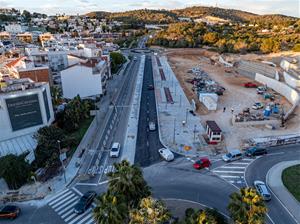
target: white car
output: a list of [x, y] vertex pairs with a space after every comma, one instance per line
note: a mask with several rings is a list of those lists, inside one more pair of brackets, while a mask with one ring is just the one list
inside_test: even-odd
[[152, 122], [149, 122], [149, 130], [151, 131], [155, 131], [156, 130], [156, 126], [154, 122], [150, 121]]
[[259, 180], [255, 181], [254, 180], [254, 185], [258, 193], [260, 194], [263, 199], [263, 200], [267, 201], [271, 200], [271, 195], [268, 190], [265, 183], [262, 181], [257, 181]]
[[228, 153], [223, 155], [222, 157], [223, 161], [228, 162], [234, 161], [242, 158], [242, 154], [240, 150], [233, 150]]
[[169, 162], [170, 161], [174, 160], [174, 154], [171, 152], [172, 151], [166, 148], [162, 148], [158, 150], [159, 153], [161, 157], [165, 160]]
[[120, 143], [116, 142], [114, 144], [113, 142], [110, 152], [110, 156], [111, 158], [115, 158], [119, 157], [120, 151], [121, 148]]
[[253, 104], [252, 109], [257, 110], [264, 108], [264, 104], [259, 102]]

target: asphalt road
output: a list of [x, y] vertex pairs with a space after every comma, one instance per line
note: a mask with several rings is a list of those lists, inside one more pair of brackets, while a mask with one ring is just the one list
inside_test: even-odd
[[[160, 141], [159, 138], [157, 119], [156, 105], [155, 98], [155, 94], [154, 90], [148, 90], [148, 86], [150, 85], [154, 86], [153, 73], [152, 65], [152, 61], [150, 56], [146, 56], [142, 93], [140, 109], [138, 130], [135, 159], [135, 163], [143, 167], [148, 166], [156, 162], [161, 161], [161, 159], [158, 153], [158, 149], [162, 148], [163, 146]], [[154, 122], [156, 126], [156, 131], [150, 131], [148, 125], [150, 121]]]
[[[268, 171], [276, 164], [283, 161], [288, 161], [298, 159], [300, 158], [300, 145], [291, 145], [289, 146], [284, 146], [272, 148], [266, 156], [261, 157], [257, 159], [252, 163], [251, 163], [246, 171], [246, 180], [247, 184], [251, 186], [255, 180], [260, 180], [266, 182], [266, 176]], [[272, 221], [277, 224], [295, 224], [297, 223], [282, 205], [276, 197], [271, 193], [272, 197], [271, 201], [266, 203], [269, 211], [269, 215]]]

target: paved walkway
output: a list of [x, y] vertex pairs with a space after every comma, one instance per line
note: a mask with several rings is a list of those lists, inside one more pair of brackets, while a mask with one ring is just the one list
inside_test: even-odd
[[300, 224], [300, 204], [290, 193], [285, 187], [283, 184], [282, 179], [282, 172], [287, 168], [295, 165], [300, 164], [300, 160], [292, 160], [294, 161], [289, 161], [281, 162], [272, 167], [269, 171], [266, 178], [267, 183], [270, 188], [280, 201], [287, 209]]
[[160, 131], [160, 137], [163, 144], [175, 152], [188, 156], [203, 156], [212, 154], [209, 150], [204, 150], [204, 146], [206, 148], [207, 144], [202, 136], [206, 132], [200, 122], [201, 120], [199, 116], [194, 116], [188, 111], [193, 110], [193, 108], [186, 96], [168, 62], [166, 57], [152, 57], [156, 99], [158, 115], [158, 123]]

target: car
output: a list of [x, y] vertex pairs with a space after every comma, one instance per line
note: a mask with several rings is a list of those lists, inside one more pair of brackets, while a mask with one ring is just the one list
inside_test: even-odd
[[259, 93], [260, 95], [264, 94], [267, 90], [266, 86], [259, 86], [259, 88], [258, 86], [256, 90], [258, 95]]
[[154, 122], [150, 121], [148, 127], [149, 125], [149, 130], [151, 131], [155, 131], [156, 130], [156, 126]]
[[22, 210], [18, 207], [13, 205], [7, 205], [2, 208], [1, 207], [0, 214], [0, 218], [3, 219], [14, 219], [18, 217], [21, 211]]
[[150, 90], [154, 90], [154, 86], [152, 85], [148, 85], [147, 89]]
[[111, 158], [115, 158], [119, 157], [121, 147], [120, 143], [116, 142], [115, 141], [112, 145], [110, 152], [110, 156]]
[[174, 155], [171, 150], [170, 150], [166, 148], [162, 148], [158, 150], [159, 153], [161, 157], [165, 160], [169, 162], [170, 161], [174, 160]]
[[267, 150], [266, 148], [254, 147], [250, 147], [252, 148], [248, 148], [245, 153], [246, 156], [250, 157], [262, 155], [267, 154]]
[[194, 168], [196, 169], [209, 168], [211, 164], [210, 160], [207, 158], [200, 158], [200, 159], [196, 161], [193, 165]]
[[245, 86], [243, 87], [250, 88], [257, 88], [257, 85], [255, 83], [251, 82], [248, 82], [243, 84]]
[[264, 104], [259, 102], [255, 103], [252, 105], [252, 109], [257, 110], [264, 108]]
[[75, 205], [74, 207], [74, 211], [76, 214], [80, 214], [84, 213], [87, 209], [92, 203], [97, 194], [93, 191], [88, 191], [83, 195]]
[[229, 162], [241, 159], [242, 158], [242, 154], [240, 150], [233, 150], [228, 153], [222, 156], [223, 161], [228, 162]]
[[255, 182], [254, 180], [254, 185], [257, 191], [265, 201], [270, 201], [271, 199], [271, 195], [268, 190], [266, 184], [262, 181], [256, 180]]

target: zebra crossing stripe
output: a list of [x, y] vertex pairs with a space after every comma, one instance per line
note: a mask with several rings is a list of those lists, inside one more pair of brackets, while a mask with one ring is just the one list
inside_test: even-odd
[[92, 208], [90, 208], [82, 214], [77, 217], [67, 224], [74, 224], [75, 223], [84, 216], [91, 212], [92, 210]]
[[231, 166], [226, 166], [222, 167], [222, 169], [245, 169], [245, 167]]
[[71, 210], [70, 208], [70, 210], [66, 212], [62, 215], [61, 216], [62, 219], [64, 219], [68, 216], [73, 213], [74, 214], [75, 214], [74, 217], [76, 214], [75, 213], [72, 208]]
[[72, 214], [65, 219], [63, 220], [66, 222], [67, 222], [72, 219], [76, 216], [78, 215], [76, 213], [71, 210], [71, 212], [73, 212]]
[[69, 205], [65, 208], [57, 213], [59, 214], [57, 215], [62, 215], [63, 214], [68, 210], [73, 207], [74, 207], [77, 202], [77, 200], [79, 198], [73, 198], [75, 199], [71, 201], [73, 201], [76, 200], [76, 201]]
[[66, 201], [70, 199], [75, 196], [77, 196], [73, 193], [69, 195], [63, 199], [51, 206], [53, 209], [57, 208], [58, 207]]
[[69, 191], [69, 189], [65, 189], [65, 190], [59, 193], [53, 197], [51, 198], [50, 202], [51, 202], [56, 199], [60, 196], [68, 191]]
[[219, 170], [215, 170], [212, 172], [221, 173], [239, 173], [243, 174], [245, 172], [241, 171], [227, 171], [229, 170], [223, 171]]
[[241, 178], [241, 176], [233, 176], [225, 175], [221, 175], [221, 177], [226, 178]]
[[241, 160], [243, 161], [253, 161], [253, 159], [244, 158], [244, 159]]
[[[60, 197], [58, 198], [57, 198], [49, 203], [50, 206], [54, 205], [55, 203], [63, 199]], [[70, 194], [72, 194], [72, 191], [69, 191], [65, 194], [64, 194], [63, 198], [69, 195]]]
[[89, 220], [87, 219], [92, 219], [93, 221], [93, 214], [91, 213], [84, 218], [75, 224], [81, 224], [85, 223], [85, 221]]
[[94, 221], [96, 220], [92, 219], [86, 223], [84, 224], [92, 224], [96, 222]]
[[70, 200], [58, 207], [54, 209], [57, 213], [58, 212], [65, 208], [65, 207], [69, 207], [70, 204], [72, 204], [77, 201], [78, 197], [76, 196], [70, 199]]

